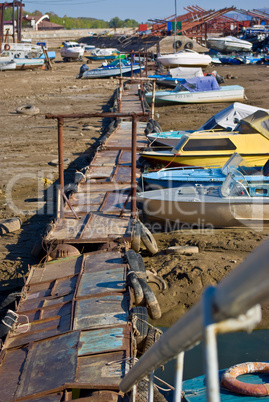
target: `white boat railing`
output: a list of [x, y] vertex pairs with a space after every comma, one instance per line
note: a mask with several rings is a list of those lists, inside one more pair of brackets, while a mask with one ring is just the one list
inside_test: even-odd
[[[153, 378], [153, 371], [173, 358], [177, 358], [174, 401], [181, 401], [181, 390], [184, 352], [192, 348], [204, 338], [207, 385], [207, 401], [216, 402], [220, 401], [219, 392], [218, 365], [217, 357], [216, 334], [241, 330], [252, 330], [259, 322], [261, 318], [261, 304], [269, 300], [269, 240], [265, 242], [246, 258], [242, 264], [220, 282], [218, 286], [206, 288], [201, 301], [194, 306], [177, 322], [167, 331], [160, 338], [139, 360], [130, 370], [120, 383], [120, 390], [126, 393], [132, 389], [138, 381], [145, 377]], [[153, 381], [150, 380], [149, 401], [153, 401], [152, 397]]]

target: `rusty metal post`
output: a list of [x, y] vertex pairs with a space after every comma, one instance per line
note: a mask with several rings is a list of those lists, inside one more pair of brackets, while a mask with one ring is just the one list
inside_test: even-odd
[[63, 120], [62, 116], [57, 118], [58, 122], [58, 156], [59, 176], [59, 181], [60, 187], [62, 192], [64, 192], [64, 178], [63, 159]]
[[142, 77], [142, 73], [141, 58], [141, 52], [139, 52], [139, 59], [140, 73], [139, 72], [140, 78]]
[[119, 95], [118, 111], [119, 112], [121, 112], [122, 101], [123, 89], [123, 77], [119, 77], [120, 84]]
[[131, 78], [133, 78], [133, 59], [134, 53], [132, 49], [131, 54]]
[[137, 131], [137, 116], [134, 114], [132, 117], [132, 161], [131, 182], [131, 189], [132, 193], [131, 204], [131, 216], [134, 220], [135, 219], [136, 213], [136, 192], [137, 188], [136, 175], [136, 151]]
[[146, 77], [148, 77], [148, 49], [146, 49], [146, 55], [145, 53], [146, 61]]
[[155, 103], [155, 92], [156, 86], [156, 82], [154, 79], [153, 84], [152, 96], [151, 111], [151, 118], [154, 119]]

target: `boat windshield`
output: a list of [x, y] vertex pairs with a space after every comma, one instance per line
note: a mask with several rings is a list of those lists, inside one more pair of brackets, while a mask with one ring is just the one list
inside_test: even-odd
[[228, 173], [228, 174], [224, 182], [220, 188], [220, 192], [222, 197], [236, 197], [245, 196], [250, 197], [247, 187], [248, 183], [245, 178], [238, 170], [232, 169], [232, 171]]
[[178, 152], [189, 138], [189, 135], [183, 135], [179, 142], [177, 144], [173, 149], [172, 152], [175, 154], [179, 153]]

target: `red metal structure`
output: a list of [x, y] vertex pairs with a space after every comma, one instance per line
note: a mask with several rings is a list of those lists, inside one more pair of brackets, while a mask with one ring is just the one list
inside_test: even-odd
[[[21, 42], [22, 20], [22, 10], [24, 6], [24, 5], [21, 1], [17, 1], [15, 0], [11, 3], [0, 3], [0, 50], [2, 45], [4, 41], [4, 37], [5, 37], [9, 38], [11, 35], [13, 43], [17, 42]], [[4, 12], [6, 8], [13, 8], [12, 19], [13, 30], [12, 34], [6, 33], [5, 35], [4, 30]]]

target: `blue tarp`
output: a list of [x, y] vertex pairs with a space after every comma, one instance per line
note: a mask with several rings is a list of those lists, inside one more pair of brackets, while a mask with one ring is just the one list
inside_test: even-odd
[[191, 92], [196, 92], [205, 91], [216, 90], [220, 89], [220, 88], [215, 77], [213, 76], [206, 76], [204, 77], [197, 77], [181, 80], [181, 83], [175, 88], [175, 92], [182, 91], [182, 86], [186, 89]]

